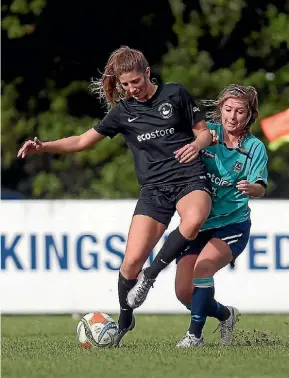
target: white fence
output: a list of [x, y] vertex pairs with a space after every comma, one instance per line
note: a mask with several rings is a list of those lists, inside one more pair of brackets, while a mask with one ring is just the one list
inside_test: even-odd
[[[1, 313], [82, 313], [96, 310], [115, 313], [119, 310], [117, 291], [118, 270], [120, 266], [125, 248], [127, 234], [136, 200], [103, 201], [89, 200], [87, 201], [2, 201], [1, 206]], [[215, 276], [216, 299], [224, 303], [237, 306], [241, 311], [249, 313], [289, 313], [289, 201], [251, 200], [252, 218], [252, 232], [247, 248], [237, 261], [236, 269], [225, 268]], [[175, 263], [172, 263], [159, 277], [146, 302], [137, 312], [142, 313], [181, 313], [186, 311], [175, 297], [174, 290]], [[166, 235], [178, 225], [178, 216], [174, 216]], [[163, 243], [163, 238], [154, 250], [154, 255]]]

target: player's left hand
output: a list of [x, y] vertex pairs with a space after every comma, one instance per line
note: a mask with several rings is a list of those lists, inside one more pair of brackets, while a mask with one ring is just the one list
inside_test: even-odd
[[215, 130], [210, 130], [210, 134], [212, 135], [212, 139], [211, 146], [214, 146], [219, 143], [219, 137]]
[[176, 151], [174, 153], [177, 160], [179, 160], [180, 163], [188, 163], [197, 158], [199, 154], [200, 150], [200, 149], [196, 143], [194, 142], [190, 143], [192, 144], [188, 144], [182, 147]]
[[246, 195], [250, 195], [251, 185], [248, 180], [242, 180], [238, 182], [236, 186], [237, 186], [237, 188], [241, 193]]

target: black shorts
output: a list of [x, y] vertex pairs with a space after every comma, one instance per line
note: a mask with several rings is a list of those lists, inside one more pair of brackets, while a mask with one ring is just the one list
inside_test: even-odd
[[179, 184], [171, 184], [142, 186], [140, 193], [140, 195], [133, 215], [145, 215], [150, 217], [167, 226], [168, 226], [176, 210], [176, 206], [179, 200], [191, 192], [198, 190], [206, 191], [207, 193], [211, 195], [211, 187], [209, 181], [205, 179], [199, 179], [198, 181]]

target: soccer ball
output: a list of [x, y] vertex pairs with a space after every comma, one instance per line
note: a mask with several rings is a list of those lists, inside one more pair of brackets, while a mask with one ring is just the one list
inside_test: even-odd
[[85, 349], [90, 349], [96, 347], [109, 347], [114, 345], [115, 339], [118, 331], [118, 327], [115, 321], [107, 314], [99, 312], [85, 314], [77, 325], [77, 341], [79, 345]]

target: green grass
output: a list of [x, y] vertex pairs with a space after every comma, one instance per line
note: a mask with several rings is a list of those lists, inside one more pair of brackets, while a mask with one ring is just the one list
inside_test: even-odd
[[76, 345], [75, 332], [77, 320], [73, 320], [71, 316], [2, 316], [2, 378], [66, 378], [95, 377], [103, 378], [112, 377], [155, 378], [159, 377], [172, 378], [192, 377], [197, 378], [224, 378], [228, 377], [233, 378], [280, 378], [289, 376], [289, 316], [281, 315], [263, 316], [242, 316], [238, 325], [234, 344], [230, 347], [220, 347], [218, 343], [218, 332], [212, 333], [217, 324], [215, 320], [209, 319], [204, 332], [206, 347], [187, 350], [176, 350], [175, 345], [185, 332], [189, 321], [189, 316], [148, 316], [140, 315], [136, 317], [137, 323], [136, 329], [125, 337], [123, 347], [116, 349], [112, 348], [108, 349], [82, 350]]

